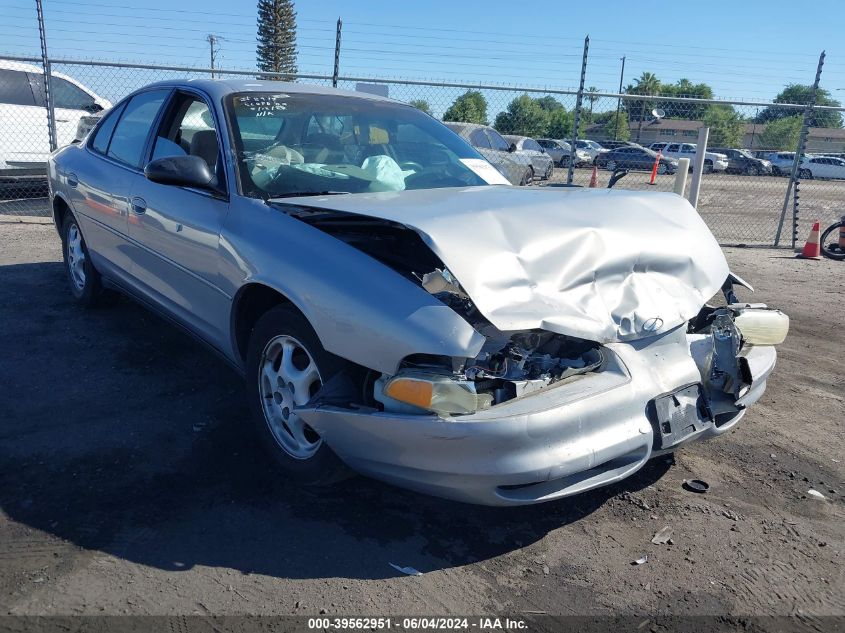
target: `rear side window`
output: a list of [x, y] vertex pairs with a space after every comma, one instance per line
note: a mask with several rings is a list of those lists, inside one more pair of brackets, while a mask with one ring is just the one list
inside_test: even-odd
[[91, 144], [91, 147], [96, 151], [103, 154], [107, 153], [109, 142], [115, 127], [126, 104], [121, 104], [106, 115], [94, 134]]
[[472, 131], [469, 136], [470, 143], [474, 146], [480, 148], [492, 148], [489, 140], [483, 129], [479, 128]]
[[145, 144], [151, 128], [164, 101], [169, 94], [169, 90], [151, 90], [137, 95], [129, 101], [114, 131], [107, 153], [109, 157], [135, 167], [141, 166]]
[[53, 76], [51, 82], [51, 87], [53, 91], [54, 107], [59, 108], [81, 110], [89, 108], [95, 104], [94, 98], [82, 89], [68, 81], [62, 78]]
[[490, 138], [490, 141], [493, 149], [501, 151], [509, 151], [510, 145], [499, 133], [492, 129], [487, 129], [487, 133]]
[[26, 73], [19, 71], [0, 69], [0, 103], [15, 105], [35, 105], [33, 93]]

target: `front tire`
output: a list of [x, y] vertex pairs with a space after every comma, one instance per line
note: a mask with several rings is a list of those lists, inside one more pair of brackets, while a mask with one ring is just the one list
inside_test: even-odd
[[349, 476], [351, 472], [326, 444], [320, 435], [299, 417], [293, 408], [306, 404], [323, 384], [344, 370], [350, 364], [325, 350], [305, 317], [291, 306], [283, 305], [271, 309], [258, 320], [250, 337], [246, 366], [248, 400], [254, 423], [262, 443], [287, 476], [300, 484], [315, 486], [329, 485]]
[[63, 256], [65, 268], [72, 294], [78, 303], [85, 307], [91, 307], [96, 304], [102, 293], [102, 279], [91, 262], [88, 249], [77, 221], [72, 213], [68, 213], [62, 228], [62, 236]]
[[704, 172], [708, 174], [712, 174], [714, 171], [713, 165], [712, 161], [708, 160], [706, 160], [704, 166]]
[[800, 169], [799, 172], [799, 178], [804, 179], [810, 180], [813, 179], [813, 175], [811, 171], [808, 169]]
[[617, 162], [615, 160], [611, 160], [606, 163], [606, 169], [609, 171], [613, 172], [615, 171], [617, 166]]

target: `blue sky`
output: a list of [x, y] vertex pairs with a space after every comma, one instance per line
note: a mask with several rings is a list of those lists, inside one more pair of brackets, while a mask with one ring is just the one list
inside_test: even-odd
[[[588, 33], [591, 40], [587, 85], [614, 92], [618, 86], [621, 56], [626, 55], [625, 84], [646, 70], [671, 83], [682, 77], [712, 85], [718, 97], [769, 100], [788, 82], [812, 83], [819, 51], [826, 48], [828, 56], [821, 85], [845, 101], [845, 1], [819, 0], [807, 4], [781, 0], [637, 3], [617, 1], [524, 3], [494, 0], [484, 2], [383, 0], [298, 0], [300, 71], [330, 75], [333, 58], [335, 22], [340, 15], [344, 21], [342, 74], [512, 84], [563, 88], [577, 86], [583, 39]], [[110, 3], [106, 0], [44, 0], [49, 45], [53, 56], [199, 66], [208, 65], [208, 32], [222, 37], [218, 65], [231, 68], [254, 68], [255, 1], [191, 0]], [[33, 0], [2, 0], [5, 17], [0, 27], [0, 54], [33, 54], [39, 52]]]

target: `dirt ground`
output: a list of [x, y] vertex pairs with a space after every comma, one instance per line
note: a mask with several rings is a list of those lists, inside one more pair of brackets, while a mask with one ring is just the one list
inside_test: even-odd
[[[222, 362], [181, 333], [126, 299], [92, 312], [77, 308], [66, 288], [57, 236], [51, 226], [0, 223], [0, 576], [0, 614], [482, 614], [486, 613], [619, 614], [845, 615], [845, 423], [845, 303], [843, 262], [796, 260], [785, 250], [727, 249], [732, 269], [757, 287], [754, 299], [783, 308], [793, 322], [767, 393], [732, 433], [653, 462], [624, 483], [558, 502], [525, 508], [495, 509], [444, 502], [359, 477], [320, 493], [301, 490], [277, 477], [245, 424], [247, 410], [240, 381]], [[699, 496], [681, 488], [688, 477], [708, 480], [711, 492]], [[666, 525], [673, 529], [672, 544], [652, 545], [652, 536]], [[416, 578], [397, 573], [389, 563], [422, 570]], [[808, 497], [809, 488], [822, 492], [827, 501]], [[645, 565], [631, 563], [647, 553]]]

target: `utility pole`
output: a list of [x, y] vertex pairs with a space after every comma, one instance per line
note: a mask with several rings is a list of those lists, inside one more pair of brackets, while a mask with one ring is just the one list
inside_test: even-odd
[[[617, 100], [616, 122], [615, 126], [614, 135], [614, 140], [618, 140], [619, 121], [621, 105], [621, 96]], [[618, 94], [621, 95], [622, 91], [623, 87], [624, 75], [624, 71], [626, 58], [624, 55], [621, 59], [622, 63], [620, 77], [619, 87]]]
[[338, 83], [340, 59], [342, 23], [342, 19], [339, 17], [337, 21], [336, 36], [336, 40], [334, 62], [332, 81], [332, 87], [336, 88]]
[[221, 38], [214, 34], [208, 34], [206, 38], [210, 46], [210, 58], [211, 78], [214, 79], [215, 77], [215, 63], [217, 54], [220, 50], [216, 48]]
[[36, 0], [36, 4], [42, 59], [42, 63], [44, 74], [44, 86], [47, 115], [49, 146], [51, 151], [55, 151], [57, 147], [56, 125], [51, 80], [51, 67], [48, 56], [42, 4], [41, 0]]

